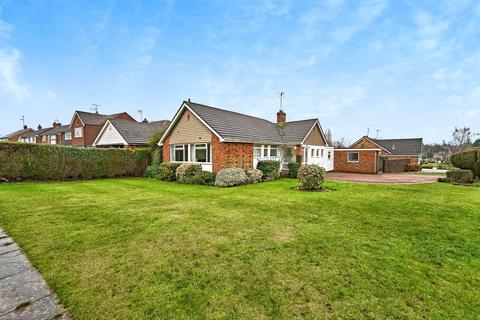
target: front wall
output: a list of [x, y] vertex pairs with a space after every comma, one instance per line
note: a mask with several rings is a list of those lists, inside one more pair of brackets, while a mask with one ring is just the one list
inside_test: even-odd
[[170, 162], [170, 148], [169, 139], [168, 137], [164, 139], [162, 147], [162, 156], [163, 162]]
[[383, 155], [384, 157], [384, 159], [391, 160], [403, 160], [405, 159], [410, 161], [410, 164], [414, 165], [418, 164], [418, 157], [412, 156], [414, 157], [402, 156], [393, 156]]
[[103, 127], [103, 124], [99, 126], [90, 125], [86, 125], [84, 129], [85, 146], [92, 146], [95, 140], [100, 132], [102, 127]]
[[325, 146], [326, 144], [321, 134], [320, 129], [318, 125], [315, 125], [315, 126], [305, 139], [304, 144], [308, 145]]
[[232, 167], [242, 168], [246, 170], [249, 170], [253, 168], [253, 144], [241, 143], [223, 143], [219, 141], [218, 137], [212, 134], [211, 138], [212, 142], [212, 153], [213, 171], [217, 172], [222, 169]]
[[378, 151], [374, 150], [363, 151], [359, 151], [359, 162], [348, 162], [348, 153], [352, 151], [339, 151], [335, 150], [334, 155], [334, 171], [344, 172], [361, 173], [366, 173], [373, 174], [378, 172], [379, 160]]
[[212, 141], [212, 134], [210, 130], [195, 116], [188, 110], [185, 110], [180, 117], [175, 126], [172, 130], [169, 136], [170, 144], [203, 143], [208, 143]]

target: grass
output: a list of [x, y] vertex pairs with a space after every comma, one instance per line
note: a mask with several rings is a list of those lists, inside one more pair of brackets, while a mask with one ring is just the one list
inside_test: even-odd
[[0, 225], [16, 240], [43, 275], [75, 319], [147, 319], [156, 318], [189, 319], [220, 318], [224, 319], [375, 318], [385, 319], [428, 318], [468, 319], [478, 317], [480, 288], [480, 189], [443, 184], [401, 185], [368, 185], [334, 182], [326, 183], [334, 192], [302, 192], [289, 189], [298, 182], [288, 179], [227, 189], [166, 183], [145, 179], [119, 179], [58, 183], [0, 184]]

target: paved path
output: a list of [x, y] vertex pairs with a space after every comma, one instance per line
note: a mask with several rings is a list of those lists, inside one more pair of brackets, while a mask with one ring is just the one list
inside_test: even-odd
[[65, 309], [59, 305], [56, 295], [50, 289], [40, 273], [34, 268], [15, 242], [0, 228], [0, 320], [15, 319], [43, 320], [52, 319], [68, 319]]
[[402, 173], [366, 174], [351, 173], [335, 172], [328, 172], [326, 178], [329, 180], [343, 181], [363, 183], [369, 183], [392, 184], [408, 184], [431, 183], [436, 182], [439, 176], [432, 175], [410, 174], [406, 173]]

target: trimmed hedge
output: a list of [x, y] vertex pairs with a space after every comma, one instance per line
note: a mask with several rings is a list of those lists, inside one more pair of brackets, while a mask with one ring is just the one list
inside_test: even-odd
[[148, 149], [78, 148], [54, 145], [0, 142], [0, 178], [11, 180], [60, 180], [106, 178], [125, 176], [141, 176], [145, 170], [148, 160]]
[[480, 148], [472, 148], [453, 154], [450, 158], [450, 162], [456, 167], [461, 169], [470, 170], [474, 173], [475, 176], [480, 177]]
[[212, 172], [202, 171], [196, 173], [191, 177], [186, 180], [186, 183], [191, 184], [200, 185], [204, 185], [213, 186], [215, 182], [216, 178], [216, 174]]
[[267, 179], [274, 180], [278, 178], [279, 176], [280, 167], [280, 163], [279, 161], [271, 160], [262, 160], [264, 161], [259, 161], [256, 168], [262, 171], [263, 173], [267, 178]]
[[160, 174], [160, 166], [158, 165], [153, 165], [153, 164], [148, 166], [144, 174], [145, 177], [150, 178], [158, 178]]
[[474, 181], [474, 175], [472, 171], [470, 170], [458, 169], [454, 169], [456, 170], [451, 170], [447, 171], [446, 176], [447, 180], [454, 183], [467, 184], [473, 183]]
[[291, 178], [296, 178], [298, 177], [298, 173], [301, 165], [299, 163], [295, 162], [289, 162], [288, 165], [288, 177]]
[[160, 180], [165, 181], [176, 181], [176, 172], [177, 168], [182, 164], [178, 163], [162, 163], [160, 166], [160, 171], [158, 176], [157, 176]]

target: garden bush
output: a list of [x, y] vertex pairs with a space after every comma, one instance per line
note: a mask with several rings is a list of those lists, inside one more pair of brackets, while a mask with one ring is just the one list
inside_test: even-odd
[[324, 181], [325, 172], [323, 168], [319, 166], [315, 165], [302, 165], [299, 170], [298, 178], [302, 184], [302, 188], [309, 190], [314, 190], [321, 189]]
[[453, 183], [466, 184], [473, 183], [474, 181], [474, 175], [472, 171], [470, 170], [458, 169], [454, 169], [456, 170], [451, 170], [447, 171], [446, 176], [447, 180]]
[[248, 177], [249, 183], [255, 183], [262, 182], [263, 180], [263, 173], [261, 170], [257, 169], [253, 169], [246, 172]]
[[405, 170], [408, 172], [414, 172], [421, 171], [422, 167], [421, 165], [415, 164], [410, 163], [410, 164], [407, 165]]
[[153, 164], [148, 166], [144, 174], [145, 177], [150, 178], [159, 178], [161, 170], [159, 165], [153, 165]]
[[148, 149], [142, 149], [85, 148], [78, 148], [54, 145], [0, 142], [0, 178], [11, 180], [61, 180], [101, 178], [125, 176], [140, 176], [144, 173], [148, 160]]
[[207, 185], [212, 186], [215, 184], [216, 174], [212, 172], [203, 171], [195, 173], [192, 177], [191, 177], [186, 180], [186, 183], [190, 184], [203, 185]]
[[300, 164], [296, 162], [289, 162], [288, 165], [288, 177], [291, 178], [297, 178], [300, 166]]
[[450, 162], [456, 167], [461, 169], [470, 170], [474, 173], [475, 176], [480, 177], [480, 148], [472, 148], [453, 154], [450, 158]]
[[178, 163], [162, 163], [160, 166], [160, 171], [158, 176], [156, 177], [163, 181], [175, 181], [176, 179], [176, 172], [177, 168], [181, 165]]
[[244, 169], [238, 168], [226, 168], [221, 170], [217, 173], [215, 182], [215, 186], [220, 187], [230, 187], [248, 183], [248, 177]]
[[274, 180], [278, 178], [279, 174], [280, 167], [280, 163], [279, 161], [271, 160], [262, 160], [264, 161], [259, 161], [257, 165], [257, 169], [261, 170], [266, 178], [270, 180]]
[[202, 172], [202, 169], [201, 165], [197, 164], [189, 163], [184, 163], [179, 166], [176, 170], [176, 180], [181, 183], [188, 183], [191, 178], [196, 174]]

